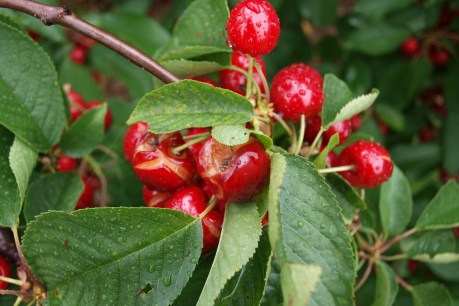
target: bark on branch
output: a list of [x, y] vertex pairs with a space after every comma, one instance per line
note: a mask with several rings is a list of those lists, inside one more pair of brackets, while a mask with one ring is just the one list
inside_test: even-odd
[[46, 25], [58, 24], [78, 32], [89, 37], [110, 48], [141, 68], [146, 70], [154, 75], [164, 82], [169, 83], [178, 82], [180, 79], [171, 72], [147, 55], [112, 35], [81, 19], [67, 7], [60, 7], [47, 5], [28, 0], [0, 0], [0, 7], [9, 8], [26, 13], [40, 20]]

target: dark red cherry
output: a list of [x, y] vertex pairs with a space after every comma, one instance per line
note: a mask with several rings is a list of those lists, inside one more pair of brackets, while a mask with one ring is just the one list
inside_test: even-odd
[[146, 206], [149, 207], [158, 207], [162, 208], [170, 197], [172, 195], [168, 192], [160, 192], [155, 190], [151, 190], [144, 186], [143, 189], [143, 198]]
[[[8, 263], [1, 255], [0, 258], [0, 276], [9, 277], [11, 277], [11, 271]], [[8, 283], [0, 280], [0, 290], [3, 290], [7, 288], [8, 287]]]
[[84, 187], [83, 191], [78, 200], [77, 204], [75, 208], [76, 210], [90, 207], [93, 203], [94, 197], [94, 190], [89, 182], [89, 181], [88, 177], [83, 177], [82, 179]]
[[57, 164], [57, 171], [60, 172], [70, 172], [75, 170], [76, 169], [78, 164], [78, 160], [69, 156], [63, 155], [58, 159]]
[[324, 143], [325, 144], [327, 144], [332, 136], [337, 133], [339, 134], [339, 144], [341, 144], [348, 140], [352, 131], [351, 124], [350, 120], [345, 120], [336, 123], [331, 126], [323, 133]]
[[128, 128], [124, 137], [123, 143], [124, 155], [127, 160], [131, 162], [132, 162], [137, 144], [139, 140], [148, 130], [148, 124], [144, 122], [137, 122]]
[[[106, 113], [104, 119], [104, 127], [105, 131], [109, 131], [108, 130], [111, 126], [113, 120], [112, 113], [107, 103], [107, 108]], [[103, 102], [99, 101], [90, 101], [87, 105], [87, 109], [91, 109], [99, 106], [103, 104]]]

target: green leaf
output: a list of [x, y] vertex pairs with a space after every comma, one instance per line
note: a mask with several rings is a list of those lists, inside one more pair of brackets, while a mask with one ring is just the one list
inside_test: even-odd
[[58, 85], [56, 72], [53, 64], [49, 57], [39, 46], [23, 33], [5, 24], [0, 22], [0, 79], [0, 119], [0, 123], [6, 127], [34, 149], [41, 152], [48, 151], [58, 140], [65, 123], [65, 116], [62, 96]]
[[327, 183], [330, 187], [337, 199], [343, 215], [345, 223], [348, 224], [352, 223], [352, 221], [357, 209], [366, 210], [366, 205], [354, 188], [351, 187], [347, 181], [346, 181], [339, 175], [334, 173], [330, 173], [325, 176]]
[[451, 180], [444, 185], [442, 187], [424, 210], [417, 222], [415, 226], [418, 230], [433, 229], [451, 228], [459, 225], [459, 185]]
[[429, 306], [433, 305], [440, 306], [453, 306], [453, 300], [450, 293], [447, 288], [443, 285], [436, 282], [429, 282], [427, 283], [419, 284], [412, 287], [413, 290], [411, 292], [415, 306]]
[[376, 267], [376, 277], [377, 275], [376, 284], [376, 288], [375, 299], [372, 305], [375, 306], [389, 306], [393, 305], [399, 289], [396, 278], [396, 276], [392, 268], [384, 262], [380, 261], [375, 263]]
[[264, 230], [254, 256], [245, 266], [228, 281], [216, 302], [215, 305], [225, 306], [230, 305], [258, 306], [260, 303], [264, 293], [267, 281], [271, 263], [271, 249], [269, 241], [268, 232]]
[[459, 275], [457, 272], [459, 268], [459, 262], [452, 262], [454, 263], [442, 264], [429, 264], [427, 265], [429, 269], [430, 270], [437, 276], [444, 280], [451, 282], [459, 282]]
[[282, 290], [280, 280], [280, 267], [278, 261], [272, 256], [271, 263], [271, 267], [268, 279], [266, 286], [265, 293], [262, 300], [261, 305], [266, 306], [279, 306], [283, 305]]
[[10, 166], [15, 176], [19, 192], [21, 204], [16, 213], [19, 215], [22, 205], [24, 201], [29, 179], [36, 164], [38, 155], [37, 152], [30, 147], [17, 137], [16, 137], [11, 148], [9, 155]]
[[353, 9], [353, 13], [361, 14], [375, 20], [377, 20], [389, 13], [396, 11], [401, 10], [407, 7], [411, 4], [411, 0], [387, 0], [383, 1], [375, 0], [358, 0]]
[[249, 121], [253, 115], [253, 108], [249, 101], [245, 98], [237, 94], [227, 90], [216, 88], [208, 84], [191, 80], [183, 80], [178, 83], [168, 84], [144, 96], [135, 109], [128, 121], [128, 125], [140, 121], [148, 122], [149, 128], [153, 133], [167, 133], [193, 127], [204, 127], [220, 125], [233, 125], [245, 123]]
[[18, 222], [18, 218], [21, 206], [20, 194], [15, 175], [11, 168], [9, 158], [10, 149], [14, 142], [14, 135], [1, 125], [0, 126], [0, 202], [0, 225], [8, 227], [12, 227]]
[[[196, 0], [190, 4], [177, 21], [173, 31], [172, 38], [168, 44], [158, 53], [163, 55], [169, 51], [177, 49], [180, 47], [193, 46], [216, 47], [219, 51], [224, 50], [230, 51], [230, 49], [226, 44], [226, 35], [221, 35], [225, 33], [226, 25], [226, 21], [229, 16], [229, 10], [226, 0]], [[209, 53], [205, 50], [201, 55]]]
[[29, 187], [24, 207], [24, 215], [27, 222], [34, 220], [40, 213], [51, 210], [70, 211], [74, 210], [76, 204], [79, 197], [83, 191], [83, 183], [80, 177], [77, 173], [53, 173], [44, 175], [33, 182]]
[[308, 0], [298, 1], [299, 8], [303, 17], [311, 20], [315, 25], [320, 26], [325, 26], [330, 24], [334, 22], [337, 18], [338, 4], [338, 0], [318, 1]]
[[283, 295], [283, 299], [287, 305], [296, 306], [300, 306], [307, 305], [316, 289], [322, 270], [320, 266], [316, 265], [294, 264], [284, 263], [281, 268], [281, 279]]
[[104, 120], [108, 105], [104, 104], [103, 105], [93, 108], [87, 111], [74, 122], [63, 136], [59, 145], [65, 154], [74, 157], [83, 157], [89, 154], [101, 143], [104, 136]]
[[314, 166], [315, 164], [316, 168], [321, 169], [326, 167], [326, 160], [327, 156], [339, 143], [339, 133], [335, 133], [330, 139], [327, 144], [326, 146], [315, 159], [314, 162]]
[[224, 222], [219, 244], [212, 267], [197, 304], [198, 306], [207, 305], [212, 305], [223, 289], [228, 280], [247, 263], [254, 254], [261, 234], [261, 225], [257, 210], [255, 203], [246, 203], [242, 205], [234, 204], [227, 205]]
[[405, 38], [411, 33], [403, 26], [386, 22], [376, 22], [374, 23], [363, 24], [350, 34], [345, 44], [348, 49], [361, 52], [368, 55], [375, 56], [382, 55], [391, 52], [399, 47]]
[[408, 255], [412, 258], [420, 261], [434, 263], [447, 263], [457, 261], [459, 261], [459, 254], [455, 253], [456, 249], [456, 240], [452, 231], [450, 230], [444, 230], [440, 231], [431, 231], [423, 235], [414, 242], [408, 250]]
[[443, 168], [450, 173], [459, 173], [459, 164], [457, 156], [457, 152], [459, 152], [459, 143], [457, 140], [457, 135], [459, 135], [459, 113], [457, 114], [448, 111], [446, 119], [444, 123], [442, 144], [443, 160], [442, 159]]
[[405, 118], [402, 112], [397, 109], [394, 108], [390, 105], [386, 104], [382, 104], [380, 103], [375, 106], [376, 113], [379, 119], [380, 119], [385, 123], [392, 129], [399, 132], [403, 130], [405, 127]]
[[229, 125], [221, 125], [213, 128], [212, 131], [212, 136], [219, 142], [226, 145], [230, 146], [234, 146], [239, 145], [245, 143], [249, 140], [250, 135], [253, 135], [259, 139], [267, 150], [274, 144], [271, 138], [260, 131], [258, 132], [253, 130], [247, 129], [243, 126]]
[[229, 53], [217, 53], [201, 58], [197, 58], [190, 60], [184, 59], [180, 59], [164, 61], [160, 62], [164, 67], [170, 70], [175, 73], [179, 77], [184, 78], [195, 75], [200, 75], [207, 74], [213, 72], [218, 71], [230, 65], [230, 58]]
[[381, 223], [385, 234], [389, 236], [394, 236], [402, 233], [408, 224], [411, 218], [413, 206], [411, 191], [409, 182], [401, 170], [395, 165], [391, 178], [386, 182], [381, 185], [379, 208], [381, 219]]
[[324, 91], [325, 99], [322, 112], [322, 124], [326, 130], [335, 119], [338, 113], [352, 98], [352, 93], [346, 83], [344, 82], [334, 75], [330, 74], [326, 74], [324, 77]]
[[[352, 305], [355, 264], [351, 247], [349, 234], [346, 228], [335, 197], [326, 183], [323, 176], [318, 173], [310, 162], [303, 158], [295, 155], [275, 153], [272, 157], [269, 197], [269, 213], [270, 223], [269, 228], [270, 240], [276, 257], [283, 263], [298, 263], [308, 265], [317, 265], [321, 267], [322, 274], [316, 290], [312, 297], [311, 305]], [[340, 267], [340, 273], [336, 273], [336, 267]]]
[[138, 208], [96, 208], [76, 211], [72, 213], [58, 212], [49, 212], [41, 215], [29, 224], [23, 239], [23, 250], [28, 263], [36, 276], [44, 282], [48, 289], [50, 305], [169, 305], [179, 294], [187, 282], [197, 263], [201, 252], [202, 242], [202, 228], [199, 221], [182, 212], [164, 209]]
[[101, 87], [96, 83], [91, 74], [88, 68], [82, 65], [74, 63], [67, 57], [66, 57], [59, 68], [59, 81], [63, 84], [70, 84], [72, 89], [79, 93], [86, 100], [102, 100], [104, 97]]

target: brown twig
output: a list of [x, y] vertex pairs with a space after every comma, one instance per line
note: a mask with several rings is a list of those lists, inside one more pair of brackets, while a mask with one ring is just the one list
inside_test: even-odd
[[401, 278], [402, 277], [397, 276], [396, 278], [398, 283], [399, 284], [407, 290], [407, 291], [411, 292], [413, 289], [411, 285], [409, 285], [406, 281]]
[[369, 259], [367, 267], [362, 277], [358, 283], [355, 287], [354, 291], [356, 291], [360, 289], [364, 284], [370, 275], [374, 265], [374, 263], [371, 259], [370, 261]]
[[9, 8], [26, 13], [42, 21], [46, 25], [58, 24], [70, 29], [74, 30], [97, 41], [123, 56], [135, 64], [151, 73], [166, 83], [172, 83], [180, 81], [178, 77], [155, 61], [149, 56], [110, 34], [79, 18], [67, 7], [60, 7], [47, 5], [28, 0], [0, 0], [0, 7]]
[[396, 243], [408, 237], [416, 232], [416, 228], [414, 228], [412, 229], [407, 231], [397, 236], [396, 236], [388, 242], [383, 245], [380, 249], [380, 253], [382, 254]]
[[12, 295], [26, 297], [32, 297], [34, 293], [21, 291], [11, 290], [0, 290], [0, 295]]

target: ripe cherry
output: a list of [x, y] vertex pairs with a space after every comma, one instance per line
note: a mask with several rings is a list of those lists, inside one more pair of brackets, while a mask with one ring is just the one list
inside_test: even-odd
[[431, 48], [429, 51], [429, 58], [431, 62], [438, 66], [445, 66], [447, 63], [449, 59], [449, 55], [447, 51], [445, 49], [441, 48]]
[[170, 197], [172, 195], [168, 192], [160, 192], [155, 190], [151, 190], [144, 186], [143, 189], [143, 198], [147, 207], [158, 207], [162, 208]]
[[155, 190], [172, 192], [187, 186], [194, 185], [194, 178], [196, 174], [196, 164], [190, 151], [187, 148], [179, 152], [174, 151], [175, 148], [184, 144], [183, 138], [179, 132], [164, 134], [155, 134], [148, 132], [143, 135], [139, 140], [132, 161], [135, 173], [141, 182], [150, 189]]
[[[188, 187], [178, 191], [172, 195], [166, 203], [165, 208], [173, 209], [182, 211], [196, 218], [206, 209], [207, 198], [204, 192], [199, 187]], [[211, 210], [202, 218], [203, 236], [203, 253], [207, 253], [215, 249], [218, 244], [223, 221], [223, 217], [217, 211]]]
[[[11, 277], [11, 271], [8, 263], [1, 255], [0, 258], [0, 276], [9, 277]], [[7, 288], [8, 284], [7, 282], [1, 281], [0, 282], [0, 290], [3, 290]]]
[[454, 228], [453, 227], [453, 232], [456, 237], [459, 238], [459, 226]]
[[409, 36], [411, 37], [406, 38], [404, 42], [403, 42], [401, 46], [401, 50], [403, 54], [410, 58], [414, 57], [416, 53], [420, 50], [420, 45], [418, 41], [415, 37]]
[[348, 140], [352, 131], [351, 124], [350, 120], [345, 120], [338, 122], [329, 127], [323, 134], [324, 140], [324, 144], [327, 144], [332, 136], [337, 133], [339, 134], [339, 144], [341, 144]]
[[[246, 76], [239, 72], [231, 69], [222, 69], [219, 74], [222, 87], [243, 95], [245, 95], [247, 80]], [[233, 52], [231, 56], [231, 64], [236, 67], [243, 69], [243, 70], [248, 71], [249, 65], [249, 58], [244, 54], [240, 52]], [[258, 85], [262, 93], [266, 92], [261, 79], [261, 78], [254, 66], [252, 74], [253, 79]], [[266, 67], [263, 60], [259, 57], [255, 57], [254, 60], [259, 64], [264, 75], [266, 76]]]
[[307, 120], [306, 121], [306, 126], [304, 135], [304, 139], [311, 144], [314, 140], [318, 133], [322, 125], [322, 121], [321, 116], [317, 115]]
[[359, 114], [355, 114], [357, 115], [352, 116], [350, 120], [351, 124], [352, 131], [356, 131], [360, 129], [363, 123], [362, 124], [362, 119], [360, 115]]
[[206, 83], [215, 87], [218, 87], [218, 85], [215, 81], [208, 77], [202, 76], [194, 76], [196, 77], [191, 77], [190, 79], [205, 83]]
[[148, 130], [148, 124], [144, 122], [137, 122], [129, 127], [126, 132], [123, 142], [124, 154], [125, 158], [129, 161], [132, 162], [137, 144], [139, 140]]
[[450, 173], [444, 169], [442, 168], [441, 167], [439, 177], [442, 182], [446, 182], [449, 180], [453, 180], [457, 182], [459, 182], [459, 173]]
[[75, 208], [76, 210], [90, 207], [93, 203], [94, 197], [94, 190], [91, 185], [90, 182], [89, 178], [85, 176], [85, 177], [82, 178], [82, 180], [84, 187], [83, 191], [78, 200], [77, 204]]
[[229, 146], [219, 143], [213, 138], [209, 138], [204, 144], [199, 154], [198, 165], [198, 170], [201, 176], [218, 200], [236, 203], [246, 202], [252, 200], [254, 196], [261, 192], [268, 182], [270, 170], [270, 159], [263, 146], [259, 140], [252, 136], [247, 143], [236, 146]]
[[78, 160], [69, 156], [63, 155], [58, 159], [57, 163], [57, 167], [56, 167], [58, 172], [70, 172], [75, 170], [77, 166], [78, 162]]
[[69, 101], [70, 112], [71, 122], [73, 122], [79, 118], [83, 113], [83, 112], [87, 110], [87, 105], [85, 101], [81, 95], [75, 91], [71, 90], [68, 90], [66, 94]]
[[231, 10], [226, 29], [228, 36], [228, 43], [234, 51], [239, 51], [253, 56], [257, 56], [269, 53], [276, 46], [280, 33], [280, 23], [276, 12], [270, 3], [264, 0], [246, 0], [236, 4], [235, 7]]
[[271, 89], [271, 98], [273, 102], [275, 112], [281, 115], [287, 120], [297, 123], [300, 122], [301, 115], [305, 115], [305, 119], [310, 119], [319, 113], [322, 109], [324, 98], [322, 87], [322, 78], [318, 72], [314, 69], [301, 63], [299, 63], [284, 68], [277, 73], [272, 80]]
[[[195, 161], [197, 161], [199, 153], [204, 143], [204, 139], [203, 141], [199, 142], [188, 147], [189, 150], [192, 154], [195, 159]], [[187, 136], [205, 134], [210, 132], [210, 128], [190, 128], [185, 135]], [[192, 140], [193, 139], [189, 139], [184, 142], [188, 142]]]
[[88, 49], [86, 46], [79, 44], [78, 44], [74, 46], [69, 55], [71, 60], [76, 63], [79, 64], [84, 64], [86, 60], [87, 56]]
[[346, 147], [337, 158], [333, 166], [337, 167], [340, 166], [354, 165], [355, 169], [347, 171], [339, 172], [350, 184], [356, 187], [367, 188], [373, 188], [388, 180], [391, 177], [393, 169], [393, 164], [390, 155], [384, 147], [374, 142], [359, 140]]
[[[112, 113], [110, 109], [107, 104], [107, 108], [106, 113], [104, 119], [104, 126], [106, 132], [111, 126], [113, 120]], [[99, 106], [103, 104], [103, 102], [99, 101], [91, 101], [87, 104], [87, 108], [88, 110]]]
[[419, 267], [420, 266], [420, 262], [415, 260], [409, 260], [407, 264], [407, 268], [410, 273], [414, 273]]
[[333, 151], [331, 151], [327, 154], [326, 159], [326, 163], [329, 167], [333, 167], [334, 163], [335, 164], [337, 157], [336, 153]]
[[32, 39], [33, 40], [37, 42], [41, 40], [41, 35], [37, 32], [31, 29], [28, 29], [27, 32], [28, 34]]

